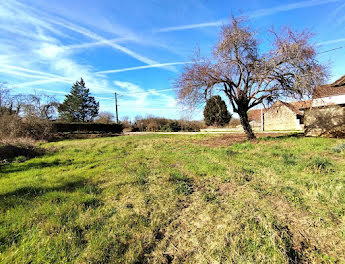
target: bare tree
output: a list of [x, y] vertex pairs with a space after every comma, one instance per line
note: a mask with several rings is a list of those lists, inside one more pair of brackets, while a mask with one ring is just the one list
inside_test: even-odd
[[5, 83], [0, 83], [0, 115], [5, 114], [3, 113], [7, 112], [11, 113], [12, 111], [12, 102], [10, 94], [10, 89], [8, 89]]
[[124, 128], [130, 128], [132, 124], [130, 118], [128, 116], [124, 116], [123, 118], [122, 116], [121, 122]]
[[205, 101], [215, 90], [224, 92], [229, 100], [234, 112], [238, 113], [243, 128], [249, 139], [256, 138], [248, 121], [248, 110], [260, 104], [264, 104], [283, 97], [303, 98], [305, 96], [311, 96], [314, 87], [325, 81], [326, 73], [326, 67], [317, 62], [315, 46], [309, 42], [312, 34], [307, 31], [299, 33], [287, 28], [278, 33], [273, 29], [269, 31], [274, 39], [272, 47], [269, 51], [261, 54], [261, 48], [256, 37], [257, 33], [248, 26], [247, 20], [233, 17], [230, 23], [222, 28], [219, 40], [215, 47], [212, 58], [208, 59], [201, 59], [200, 55], [196, 55], [194, 64], [187, 66], [176, 82], [179, 100], [188, 105], [194, 106]]
[[105, 111], [104, 112], [100, 112], [98, 116], [95, 121], [97, 123], [103, 123], [107, 124], [114, 123], [114, 115], [112, 113]]
[[26, 117], [33, 116], [42, 119], [49, 120], [53, 118], [55, 116], [57, 116], [57, 111], [59, 104], [55, 98], [51, 96], [47, 95], [39, 94], [31, 94], [29, 95], [25, 95], [27, 96], [20, 95], [17, 106], [18, 110], [22, 110], [22, 114]]

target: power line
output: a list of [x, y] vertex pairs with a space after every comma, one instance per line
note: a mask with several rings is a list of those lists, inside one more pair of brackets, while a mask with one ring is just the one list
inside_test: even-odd
[[338, 47], [328, 50], [320, 52], [317, 54], [321, 54], [329, 52], [340, 49], [345, 48], [345, 46], [342, 46]]

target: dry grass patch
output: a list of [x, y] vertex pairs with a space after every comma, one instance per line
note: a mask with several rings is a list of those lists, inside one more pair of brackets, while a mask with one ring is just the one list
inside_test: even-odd
[[[208, 147], [194, 142], [216, 140], [216, 135], [141, 135], [143, 136], [72, 140], [41, 144], [44, 149], [54, 148], [55, 152], [18, 163], [5, 164], [0, 169], [0, 263], [21, 263], [29, 261], [33, 263], [339, 263], [344, 262], [345, 218], [345, 161], [343, 152], [332, 152], [333, 148], [344, 143], [340, 140], [320, 138], [285, 137], [275, 138], [260, 138], [254, 142], [234, 143], [230, 146]], [[318, 165], [322, 163], [317, 157], [329, 160], [324, 169]]]

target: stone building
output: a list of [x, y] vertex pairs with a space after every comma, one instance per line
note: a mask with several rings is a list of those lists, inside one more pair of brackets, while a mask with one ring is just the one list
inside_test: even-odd
[[271, 107], [267, 109], [256, 109], [248, 111], [248, 117], [251, 125], [253, 129], [258, 130], [266, 131], [275, 130], [282, 131], [286, 130], [301, 131], [304, 129], [304, 109], [311, 107], [312, 101], [310, 100], [305, 101], [289, 102], [289, 103], [278, 100]]
[[345, 75], [338, 80], [331, 84], [319, 86], [314, 89], [313, 97], [312, 108], [306, 109], [305, 114], [305, 134], [311, 136], [345, 136]]
[[294, 102], [289, 102], [289, 103], [278, 100], [270, 108], [265, 111], [264, 118], [264, 130], [287, 130], [302, 131], [304, 128], [304, 109], [311, 106], [311, 100]]

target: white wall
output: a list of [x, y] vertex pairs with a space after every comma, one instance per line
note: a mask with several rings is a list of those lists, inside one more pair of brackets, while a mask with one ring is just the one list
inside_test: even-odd
[[332, 96], [328, 97], [313, 99], [313, 101], [312, 106], [315, 107], [322, 106], [330, 104], [345, 104], [345, 95], [335, 95], [337, 96]]

